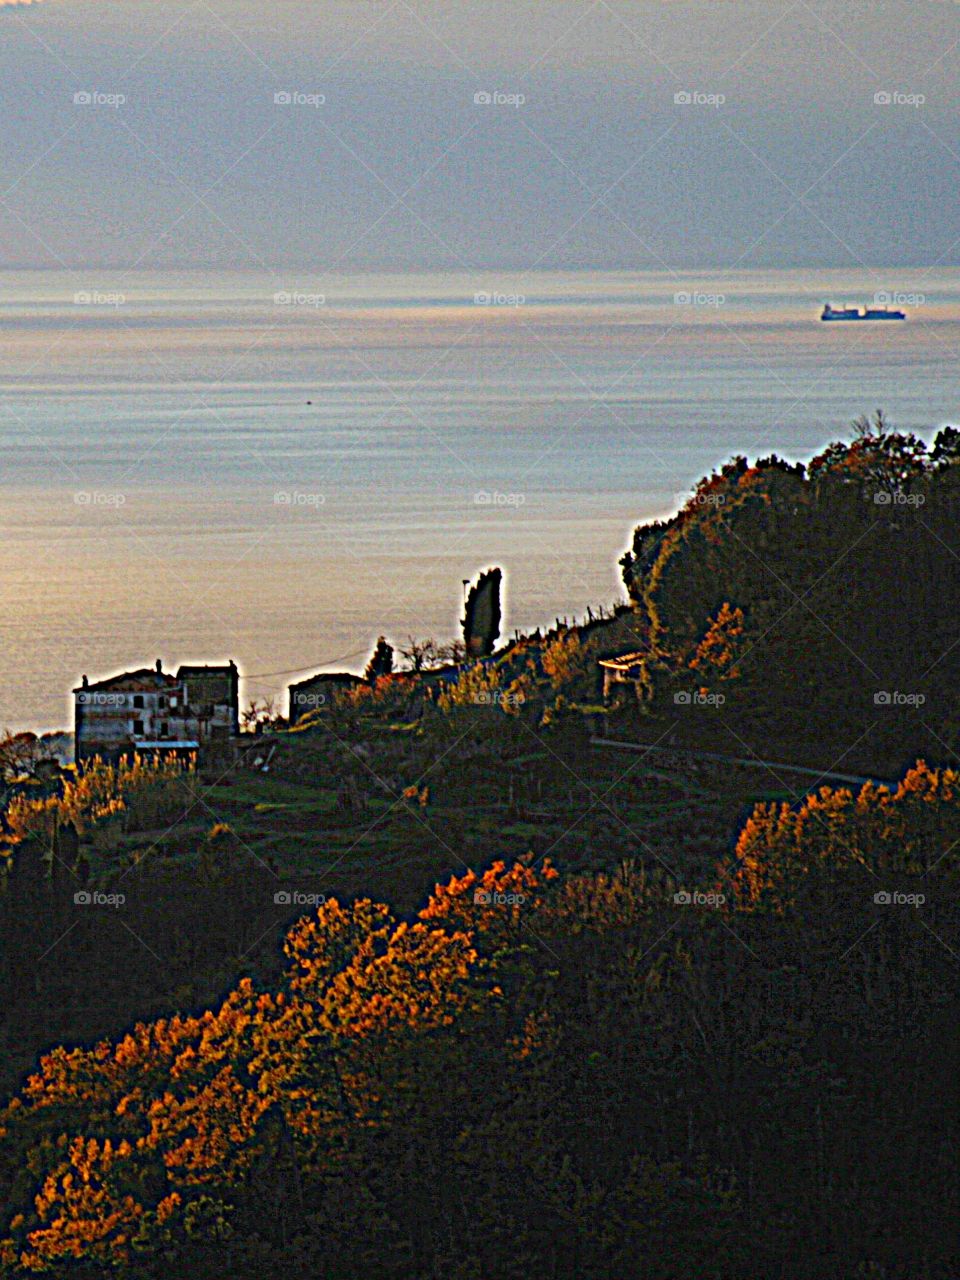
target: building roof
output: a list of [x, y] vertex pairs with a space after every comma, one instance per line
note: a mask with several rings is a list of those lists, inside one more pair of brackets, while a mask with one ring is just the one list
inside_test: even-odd
[[174, 686], [179, 682], [173, 675], [159, 671], [155, 668], [142, 668], [132, 671], [122, 672], [99, 681], [81, 685], [73, 689], [74, 693], [113, 689], [124, 686], [136, 689], [153, 689]]
[[213, 675], [231, 676], [237, 674], [236, 664], [232, 660], [226, 665], [180, 665], [175, 676], [163, 671], [159, 661], [153, 668], [143, 668], [119, 673], [96, 682], [84, 683], [74, 688], [73, 693], [123, 688], [138, 690], [148, 690], [174, 686], [186, 678]]
[[177, 678], [181, 679], [191, 676], [201, 676], [213, 674], [231, 675], [237, 673], [236, 665], [232, 660], [226, 664], [193, 664], [181, 665], [177, 671]]
[[317, 673], [289, 686], [291, 691], [312, 687], [321, 684], [353, 685], [365, 683], [364, 678], [353, 673], [341, 672], [327, 672], [325, 673]]
[[644, 651], [633, 651], [628, 653], [599, 660], [599, 666], [615, 671], [626, 672], [640, 665], [649, 655]]

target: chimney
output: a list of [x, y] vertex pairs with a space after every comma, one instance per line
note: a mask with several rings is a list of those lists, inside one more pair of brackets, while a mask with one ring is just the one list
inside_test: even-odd
[[162, 659], [158, 658], [156, 661], [155, 667], [157, 674], [162, 674]]
[[82, 677], [82, 687], [87, 689], [89, 684], [88, 677], [85, 673]]

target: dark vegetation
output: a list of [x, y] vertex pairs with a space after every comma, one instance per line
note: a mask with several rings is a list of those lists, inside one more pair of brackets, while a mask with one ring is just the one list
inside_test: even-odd
[[[854, 443], [832, 445], [805, 469], [772, 457], [751, 466], [741, 457], [701, 483], [687, 506], [671, 521], [640, 527], [622, 563], [647, 652], [642, 709], [651, 733], [670, 724], [672, 740], [725, 751], [889, 777], [900, 773], [916, 754], [952, 759], [960, 732], [958, 689], [960, 590], [960, 480], [956, 429], [944, 428], [931, 449], [914, 437], [891, 432], [880, 414], [872, 423], [860, 422]], [[723, 696], [722, 715], [706, 700], [700, 707], [676, 699], [697, 692]]]
[[[410, 640], [400, 674], [384, 638], [361, 685], [290, 728], [264, 715], [263, 752], [225, 774], [166, 767], [43, 773], [23, 740], [8, 745], [0, 923], [4, 1093], [16, 1096], [0, 1122], [1, 1267], [11, 1275], [422, 1277], [684, 1277], [942, 1280], [957, 1274], [957, 1119], [960, 806], [954, 772], [957, 726], [957, 433], [945, 428], [931, 449], [877, 419], [803, 468], [738, 459], [705, 482], [673, 520], [639, 528], [622, 564], [632, 603], [492, 649], [500, 625], [499, 580], [485, 574], [464, 617], [464, 644], [479, 660], [431, 674], [441, 646]], [[624, 685], [613, 710], [601, 708], [597, 658], [641, 651], [639, 689]], [[901, 785], [827, 790], [761, 760], [906, 780]], [[632, 755], [590, 746], [599, 733], [658, 746]], [[685, 747], [757, 760], [751, 768], [686, 757]], [[39, 1053], [57, 1042], [89, 1049], [53, 1051], [22, 1089]]]

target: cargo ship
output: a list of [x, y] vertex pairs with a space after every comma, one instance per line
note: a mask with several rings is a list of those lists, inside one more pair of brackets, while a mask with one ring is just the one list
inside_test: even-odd
[[820, 317], [820, 321], [869, 321], [906, 320], [906, 314], [900, 310], [892, 310], [886, 307], [864, 308], [862, 312], [858, 307], [849, 307], [835, 308], [828, 302], [824, 307]]

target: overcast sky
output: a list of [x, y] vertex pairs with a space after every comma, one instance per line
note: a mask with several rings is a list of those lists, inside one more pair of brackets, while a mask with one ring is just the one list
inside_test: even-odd
[[470, 4], [439, 0], [34, 0], [0, 0], [0, 266], [303, 267], [314, 272], [363, 268], [628, 268], [953, 265], [960, 249], [960, 6], [950, 0], [697, 0], [486, 0]]

